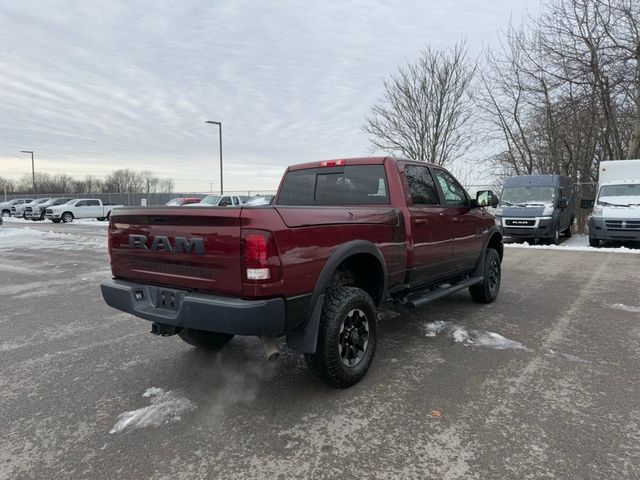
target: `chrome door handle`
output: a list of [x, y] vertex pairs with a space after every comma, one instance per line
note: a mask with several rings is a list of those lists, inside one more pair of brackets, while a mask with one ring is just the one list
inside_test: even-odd
[[415, 219], [415, 224], [428, 224], [428, 219], [424, 219], [418, 218], [420, 219]]
[[456, 223], [463, 223], [463, 217], [452, 217], [452, 221]]

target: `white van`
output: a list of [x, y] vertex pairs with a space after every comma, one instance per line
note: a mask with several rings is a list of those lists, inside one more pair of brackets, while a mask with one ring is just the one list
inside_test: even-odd
[[589, 230], [589, 242], [591, 246], [598, 246], [601, 241], [640, 241], [640, 160], [617, 160], [600, 162], [598, 192], [596, 200], [583, 200], [580, 205], [584, 208], [593, 208], [588, 224]]

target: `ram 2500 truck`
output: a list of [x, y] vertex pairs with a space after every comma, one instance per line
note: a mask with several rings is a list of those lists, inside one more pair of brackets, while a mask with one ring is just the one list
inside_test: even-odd
[[213, 351], [221, 348], [235, 335], [260, 335], [268, 357], [275, 351], [276, 338], [285, 337], [288, 349], [304, 353], [308, 367], [316, 377], [339, 389], [355, 384], [366, 374], [375, 354], [378, 339], [376, 306], [385, 301], [395, 301], [412, 309], [462, 289], [469, 289], [473, 301], [488, 303], [496, 299], [500, 286], [503, 240], [494, 218], [482, 206], [498, 204], [491, 191], [479, 192], [473, 199], [446, 169], [433, 165], [395, 158], [362, 158], [333, 160], [291, 166], [286, 170], [272, 206], [214, 208], [122, 208], [111, 212], [108, 245], [113, 279], [101, 283], [102, 293], [107, 305], [152, 322], [152, 332], [161, 335], [179, 335], [186, 343]]

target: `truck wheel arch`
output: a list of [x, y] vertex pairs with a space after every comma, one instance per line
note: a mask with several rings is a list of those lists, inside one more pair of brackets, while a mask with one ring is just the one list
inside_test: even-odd
[[[387, 275], [386, 266], [383, 255], [375, 244], [364, 240], [356, 240], [345, 243], [336, 249], [325, 264], [319, 276], [309, 304], [306, 321], [293, 330], [287, 333], [287, 346], [303, 353], [315, 353], [317, 340], [320, 317], [326, 289], [330, 286], [335, 285], [336, 276], [344, 265], [345, 269], [357, 268], [366, 264], [367, 272], [377, 272], [373, 278], [368, 275], [360, 275], [356, 284], [350, 285], [361, 288], [370, 294], [376, 306], [385, 299], [387, 284]], [[372, 263], [364, 263], [368, 260], [372, 260]]]
[[493, 249], [497, 251], [501, 262], [502, 261], [504, 252], [504, 247], [502, 235], [498, 227], [494, 225], [494, 226], [490, 228], [479, 257], [474, 272], [473, 276], [482, 276], [483, 272], [484, 262], [486, 250], [489, 248]]

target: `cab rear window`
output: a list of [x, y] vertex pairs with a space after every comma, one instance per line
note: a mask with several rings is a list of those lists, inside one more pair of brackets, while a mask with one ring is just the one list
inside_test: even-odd
[[383, 165], [354, 165], [342, 167], [326, 167], [292, 171], [287, 173], [282, 186], [278, 202], [279, 205], [301, 206], [324, 205], [354, 205], [389, 204], [389, 199], [386, 175]]

